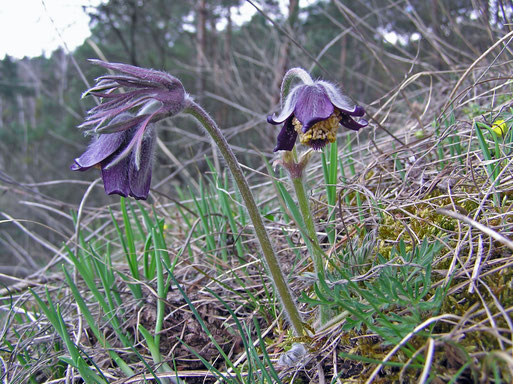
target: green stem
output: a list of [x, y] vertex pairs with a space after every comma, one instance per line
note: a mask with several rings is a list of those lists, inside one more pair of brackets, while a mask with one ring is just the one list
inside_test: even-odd
[[309, 205], [309, 203], [302, 177], [295, 178], [292, 178], [293, 185], [299, 206], [309, 239], [313, 243], [312, 252], [313, 252], [312, 259], [313, 259], [315, 272], [318, 278], [325, 277], [323, 261], [323, 255], [320, 254], [320, 244], [319, 244], [315, 227]]
[[[309, 248], [313, 261], [315, 274], [318, 280], [325, 281], [324, 254], [320, 247], [312, 215], [309, 204], [309, 202], [302, 176], [303, 171], [297, 176], [293, 177], [291, 173], [291, 178], [302, 217], [306, 227], [306, 233], [308, 237], [305, 241], [309, 241], [313, 244]], [[322, 325], [329, 321], [330, 315], [329, 308], [324, 305], [320, 305], [320, 321]], [[294, 146], [294, 151], [293, 156], [297, 158], [297, 154]]]
[[277, 259], [266, 229], [250, 188], [239, 164], [234, 154], [224, 136], [218, 127], [216, 123], [204, 109], [193, 101], [189, 100], [188, 106], [182, 111], [195, 117], [203, 126], [214, 140], [226, 162], [231, 172], [246, 206], [249, 215], [251, 219], [266, 262], [286, 314], [293, 327], [296, 334], [300, 336], [305, 334], [302, 320]]

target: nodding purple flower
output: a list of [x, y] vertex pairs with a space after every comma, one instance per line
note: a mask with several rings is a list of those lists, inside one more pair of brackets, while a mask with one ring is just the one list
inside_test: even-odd
[[283, 123], [285, 124], [278, 135], [275, 152], [279, 150], [292, 151], [298, 134], [301, 143], [309, 146], [316, 150], [320, 150], [329, 142], [335, 142], [337, 129], [341, 125], [352, 130], [358, 130], [369, 124], [365, 119], [356, 120], [352, 117], [361, 117], [366, 113], [361, 106], [354, 105], [331, 83], [324, 81], [309, 81], [293, 88], [286, 98], [281, 113], [270, 116], [266, 120], [271, 124], [277, 125]]
[[[100, 168], [106, 194], [118, 194], [125, 197], [131, 196], [137, 199], [147, 199], [150, 187], [156, 137], [155, 129], [153, 124], [148, 124], [145, 128], [141, 143], [139, 165], [137, 166], [135, 150], [130, 151], [127, 155], [122, 155], [127, 149], [140, 127], [137, 125], [122, 131], [106, 134], [102, 134], [93, 140], [85, 152], [79, 157], [75, 159], [71, 169], [75, 171], [85, 171], [93, 167]], [[112, 124], [120, 124], [129, 122], [134, 117], [131, 113], [125, 112], [112, 119]]]
[[92, 142], [84, 154], [77, 159], [70, 169], [84, 171], [96, 165], [101, 168], [106, 192], [110, 194], [117, 194], [143, 199], [147, 199], [151, 178], [151, 170], [155, 139], [155, 130], [151, 123], [176, 115], [186, 107], [188, 97], [181, 82], [176, 78], [164, 72], [118, 63], [110, 63], [91, 59], [93, 63], [115, 72], [97, 78], [95, 86], [85, 92], [83, 96], [92, 95], [100, 98], [102, 103], [88, 111], [88, 115], [79, 128], [88, 128], [90, 132], [100, 134], [98, 138]]

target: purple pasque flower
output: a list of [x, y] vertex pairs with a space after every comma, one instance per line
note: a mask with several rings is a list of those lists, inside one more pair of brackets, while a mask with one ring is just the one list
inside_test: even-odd
[[89, 111], [84, 123], [79, 126], [99, 135], [82, 155], [76, 159], [70, 169], [77, 171], [84, 171], [96, 166], [101, 169], [106, 194], [118, 194], [126, 197], [131, 195], [137, 199], [146, 199], [150, 188], [154, 148], [156, 140], [156, 132], [152, 123], [175, 115], [184, 109], [189, 99], [181, 82], [176, 78], [164, 72], [118, 63], [110, 63], [91, 59], [93, 63], [115, 72], [98, 78], [94, 87], [85, 92], [83, 96], [92, 95], [100, 98], [101, 103]]
[[310, 81], [294, 87], [287, 96], [281, 112], [268, 117], [267, 122], [276, 125], [285, 123], [278, 136], [275, 151], [281, 150], [292, 151], [298, 134], [301, 143], [309, 146], [316, 150], [320, 150], [329, 142], [335, 142], [337, 129], [341, 125], [352, 130], [358, 130], [368, 125], [368, 122], [364, 119], [355, 120], [354, 117], [362, 117], [365, 113], [364, 109], [360, 106], [352, 104], [333, 84], [325, 81]]
[[[93, 167], [100, 168], [106, 194], [118, 194], [125, 197], [131, 196], [137, 199], [147, 199], [150, 187], [156, 137], [155, 129], [153, 124], [147, 124], [144, 130], [139, 151], [140, 151], [139, 165], [137, 165], [135, 150], [131, 150], [127, 155], [120, 156], [125, 153], [137, 132], [141, 129], [139, 124], [118, 132], [100, 134], [97, 138], [93, 140], [85, 152], [79, 157], [75, 159], [71, 169], [75, 171], [85, 171]], [[124, 112], [112, 119], [111, 124], [121, 124], [130, 122], [135, 117], [130, 113]]]
[[[130, 140], [116, 161], [120, 161], [134, 151], [136, 169], [139, 169], [141, 158], [141, 145], [149, 123], [158, 121], [175, 115], [184, 109], [188, 97], [181, 82], [176, 78], [167, 73], [150, 69], [146, 69], [126, 64], [105, 62], [98, 60], [89, 60], [93, 63], [118, 73], [105, 75], [98, 78], [95, 86], [85, 92], [83, 96], [92, 95], [101, 98], [101, 104], [89, 110], [85, 122], [78, 126], [82, 128], [88, 128], [96, 133], [110, 133], [127, 131], [137, 127]], [[124, 112], [133, 111], [135, 114], [128, 118], [114, 122], [114, 118]]]

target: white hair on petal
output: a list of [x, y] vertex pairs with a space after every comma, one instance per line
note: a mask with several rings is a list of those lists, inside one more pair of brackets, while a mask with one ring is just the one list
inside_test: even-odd
[[289, 93], [285, 100], [285, 102], [282, 111], [278, 115], [274, 114], [271, 118], [274, 123], [278, 124], [284, 122], [294, 111], [297, 101], [299, 95], [299, 91], [307, 85], [299, 84], [294, 87]]
[[324, 89], [333, 105], [344, 112], [352, 113], [356, 111], [357, 106], [352, 103], [349, 98], [342, 94], [342, 92], [333, 84], [326, 81], [319, 80], [321, 81], [316, 81], [316, 85]]
[[300, 81], [307, 85], [313, 85], [314, 83], [313, 79], [312, 78], [308, 72], [302, 68], [297, 67], [288, 70], [284, 77], [284, 79], [286, 79], [294, 77], [298, 78]]

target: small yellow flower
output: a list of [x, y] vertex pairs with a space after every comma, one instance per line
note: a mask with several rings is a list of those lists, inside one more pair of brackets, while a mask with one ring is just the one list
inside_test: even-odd
[[508, 131], [508, 127], [506, 123], [503, 119], [497, 119], [492, 125], [491, 130], [497, 134], [500, 137], [504, 136]]

